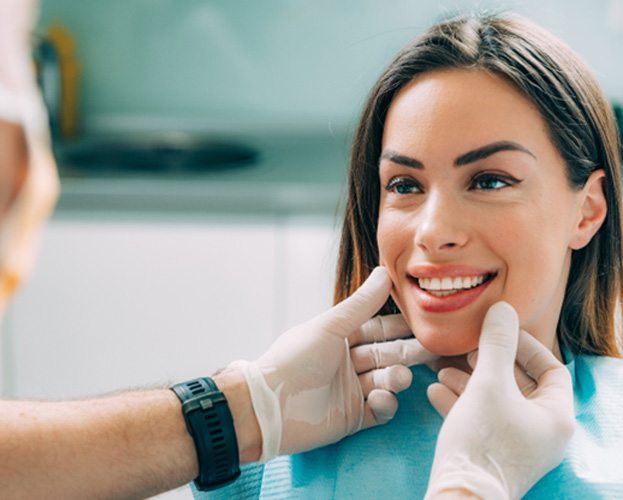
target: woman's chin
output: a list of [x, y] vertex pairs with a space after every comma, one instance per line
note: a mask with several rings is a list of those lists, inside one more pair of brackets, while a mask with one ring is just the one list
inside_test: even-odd
[[432, 353], [439, 356], [456, 356], [468, 353], [478, 348], [479, 332], [472, 333], [463, 331], [458, 334], [455, 332], [423, 332], [419, 331], [416, 336], [423, 346]]
[[416, 308], [403, 308], [399, 305], [400, 310], [415, 336], [428, 351], [439, 356], [456, 356], [465, 354], [477, 350], [485, 312], [473, 312], [469, 314], [454, 314], [450, 315], [442, 314], [437, 315], [423, 314]]

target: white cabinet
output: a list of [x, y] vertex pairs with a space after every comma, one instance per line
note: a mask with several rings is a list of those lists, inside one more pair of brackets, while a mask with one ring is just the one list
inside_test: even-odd
[[183, 218], [172, 221], [152, 215], [144, 220], [55, 218], [46, 228], [36, 272], [15, 299], [5, 330], [4, 368], [5, 392], [13, 396], [43, 398], [80, 397], [130, 387], [148, 387], [211, 373], [236, 358], [252, 359], [259, 355], [279, 332], [327, 308], [331, 302], [336, 236], [333, 217], [291, 218], [284, 217], [242, 218]]
[[284, 254], [284, 265], [279, 267], [279, 272], [285, 273], [282, 279], [277, 281], [283, 285], [283, 299], [279, 304], [278, 310], [281, 326], [287, 328], [300, 323], [325, 310], [332, 305], [333, 286], [339, 238], [333, 217], [298, 217], [288, 218], [283, 227], [283, 241], [281, 247]]
[[56, 397], [81, 396], [133, 386], [156, 384], [209, 373], [236, 357], [255, 357], [273, 336], [275, 302], [276, 226], [268, 222], [223, 224], [212, 222], [167, 223], [152, 221], [133, 222], [62, 220], [54, 220], [46, 229], [36, 274], [18, 296], [10, 313], [8, 353], [4, 356], [10, 359], [9, 390], [20, 397]]

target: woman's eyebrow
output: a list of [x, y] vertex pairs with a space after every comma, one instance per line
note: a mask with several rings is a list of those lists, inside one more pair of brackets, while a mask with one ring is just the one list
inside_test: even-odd
[[409, 167], [419, 169], [423, 169], [424, 167], [423, 163], [416, 159], [398, 153], [392, 150], [387, 149], [382, 152], [380, 159], [385, 159], [393, 162], [399, 164]]
[[455, 166], [462, 166], [480, 160], [484, 159], [492, 155], [502, 151], [518, 151], [526, 153], [536, 159], [536, 155], [523, 145], [512, 141], [498, 141], [481, 147], [463, 154], [457, 158], [454, 163]]
[[[463, 154], [456, 158], [454, 162], [454, 166], [463, 166], [476, 161], [484, 159], [492, 155], [502, 151], [519, 151], [527, 154], [536, 159], [536, 155], [526, 147], [518, 143], [511, 141], [498, 141], [478, 148]], [[423, 163], [416, 159], [399, 153], [390, 149], [383, 151], [380, 158], [384, 159], [409, 167], [419, 169], [424, 169]]]

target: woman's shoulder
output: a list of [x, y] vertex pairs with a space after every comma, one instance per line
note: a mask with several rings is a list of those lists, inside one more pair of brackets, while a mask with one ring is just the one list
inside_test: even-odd
[[571, 363], [567, 364], [572, 376], [576, 401], [576, 406], [586, 402], [595, 410], [607, 406], [609, 415], [614, 408], [623, 416], [623, 358], [582, 354], [576, 354]]
[[583, 354], [576, 354], [574, 357], [574, 361], [577, 369], [590, 369], [596, 372], [597, 375], [601, 375], [604, 372], [608, 373], [612, 372], [617, 373], [621, 376], [623, 376], [623, 358], [607, 356]]
[[566, 359], [574, 384], [574, 398], [576, 422], [576, 430], [568, 446], [565, 461], [539, 482], [529, 498], [551, 498], [552, 492], [556, 492], [555, 498], [623, 498], [623, 473], [620, 466], [620, 451], [623, 447], [623, 434], [621, 426], [623, 419], [623, 359], [614, 357], [577, 354]]

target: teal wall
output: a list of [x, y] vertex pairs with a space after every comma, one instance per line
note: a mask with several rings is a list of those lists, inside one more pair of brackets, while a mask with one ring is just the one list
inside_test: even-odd
[[52, 19], [60, 19], [76, 38], [83, 72], [81, 102], [83, 123], [89, 128], [136, 126], [162, 127], [175, 122], [191, 127], [222, 129], [344, 130], [352, 126], [370, 85], [397, 49], [443, 14], [474, 6], [500, 8], [525, 14], [556, 33], [586, 58], [610, 97], [623, 102], [623, 0], [568, 1], [562, 0], [493, 1], [315, 0], [42, 0], [40, 26], [44, 26]]

